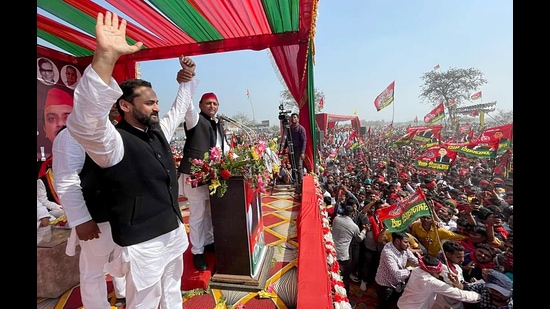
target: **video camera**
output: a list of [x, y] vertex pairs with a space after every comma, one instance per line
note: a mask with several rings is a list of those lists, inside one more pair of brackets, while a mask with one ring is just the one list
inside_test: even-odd
[[289, 110], [284, 110], [284, 106], [283, 103], [280, 103], [279, 108], [279, 114], [278, 119], [281, 120], [288, 120], [289, 116], [289, 114], [292, 112]]

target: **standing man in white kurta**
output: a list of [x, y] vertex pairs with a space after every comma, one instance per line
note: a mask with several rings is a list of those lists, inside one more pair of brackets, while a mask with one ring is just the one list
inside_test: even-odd
[[[138, 42], [130, 46], [126, 40], [126, 21], [111, 12], [98, 13], [96, 25], [96, 48], [91, 64], [85, 70], [74, 92], [74, 108], [67, 120], [67, 129], [100, 168], [97, 172], [101, 193], [107, 208], [113, 239], [120, 251], [108, 265], [106, 271], [115, 276], [126, 276], [126, 309], [161, 309], [182, 309], [181, 278], [183, 271], [183, 254], [189, 244], [178, 202], [178, 184], [173, 156], [169, 142], [187, 112], [193, 112], [192, 97], [194, 88], [191, 80], [195, 74], [195, 64], [190, 58], [181, 56], [179, 60], [182, 68], [176, 76], [180, 87], [170, 110], [160, 120], [158, 98], [150, 83], [140, 79], [130, 79], [118, 84], [112, 76], [118, 57], [139, 51], [143, 44]], [[116, 127], [109, 121], [108, 115], [114, 101], [122, 118]]]

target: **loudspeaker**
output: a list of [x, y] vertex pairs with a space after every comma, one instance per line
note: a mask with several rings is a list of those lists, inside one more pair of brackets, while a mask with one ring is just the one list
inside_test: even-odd
[[362, 136], [366, 134], [367, 132], [367, 127], [360, 127], [360, 135]]

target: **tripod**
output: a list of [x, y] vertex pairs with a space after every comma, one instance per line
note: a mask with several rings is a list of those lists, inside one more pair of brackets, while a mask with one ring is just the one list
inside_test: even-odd
[[[286, 144], [288, 150], [289, 160], [291, 164], [291, 174], [295, 182], [294, 186], [296, 186], [298, 181], [298, 175], [294, 153], [292, 138], [290, 130], [290, 126], [287, 115], [283, 114], [279, 114], [279, 118], [281, 121], [283, 130], [278, 150], [278, 154], [281, 154], [284, 149]], [[273, 192], [277, 179], [274, 179], [272, 188], [271, 193]]]

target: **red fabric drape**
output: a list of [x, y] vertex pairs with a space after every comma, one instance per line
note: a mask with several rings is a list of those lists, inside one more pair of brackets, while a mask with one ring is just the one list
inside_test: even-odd
[[295, 45], [270, 47], [270, 50], [281, 75], [291, 94], [298, 104], [303, 104], [302, 100], [307, 83], [307, 80], [304, 75], [306, 59], [307, 45], [303, 44], [301, 45], [297, 44]]

